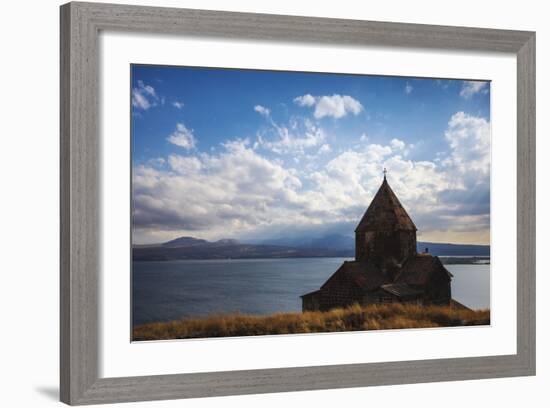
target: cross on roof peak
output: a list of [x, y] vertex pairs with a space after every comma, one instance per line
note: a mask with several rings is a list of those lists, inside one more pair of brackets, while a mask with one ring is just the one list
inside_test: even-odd
[[387, 170], [384, 166], [383, 172], [384, 176], [384, 179], [386, 179]]

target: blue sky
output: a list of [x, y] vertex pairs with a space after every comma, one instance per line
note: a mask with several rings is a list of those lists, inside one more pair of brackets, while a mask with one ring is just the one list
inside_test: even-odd
[[208, 239], [232, 238], [251, 240], [295, 234], [318, 236], [329, 233], [350, 234], [381, 182], [383, 168], [387, 167], [389, 181], [418, 226], [420, 239], [442, 242], [489, 243], [490, 82], [475, 81], [313, 73], [133, 65], [131, 98], [132, 112], [134, 235], [136, 243], [157, 242], [183, 235], [189, 235]]

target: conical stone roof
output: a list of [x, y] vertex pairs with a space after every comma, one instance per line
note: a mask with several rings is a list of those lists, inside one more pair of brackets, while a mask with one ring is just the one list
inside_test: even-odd
[[355, 232], [374, 231], [385, 232], [396, 231], [416, 231], [417, 229], [415, 225], [391, 188], [388, 183], [385, 176], [383, 182], [368, 208], [355, 230]]

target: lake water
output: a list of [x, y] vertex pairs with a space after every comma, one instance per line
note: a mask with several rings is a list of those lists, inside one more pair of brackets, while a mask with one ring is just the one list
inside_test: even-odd
[[[216, 313], [239, 312], [249, 314], [265, 314], [301, 311], [301, 302], [300, 295], [318, 289], [346, 258], [297, 258], [291, 259], [210, 260], [165, 261], [161, 262], [134, 262], [132, 286], [133, 290], [133, 324], [140, 324], [148, 322], [172, 320], [184, 317], [198, 317]], [[489, 308], [490, 265], [445, 265], [454, 276], [452, 283], [452, 297], [470, 308]]]

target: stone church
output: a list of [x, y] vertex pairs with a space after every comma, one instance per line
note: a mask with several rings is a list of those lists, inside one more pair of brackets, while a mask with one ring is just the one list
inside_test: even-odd
[[391, 303], [396, 302], [421, 304], [450, 305], [454, 302], [451, 298], [451, 283], [452, 275], [443, 265], [438, 257], [425, 253], [417, 253], [416, 244], [416, 227], [388, 183], [384, 173], [384, 179], [379, 189], [355, 230], [355, 261], [345, 261], [340, 267], [318, 290], [301, 296], [303, 311], [325, 311], [337, 307], [343, 307], [356, 303], [363, 305], [377, 303]]

